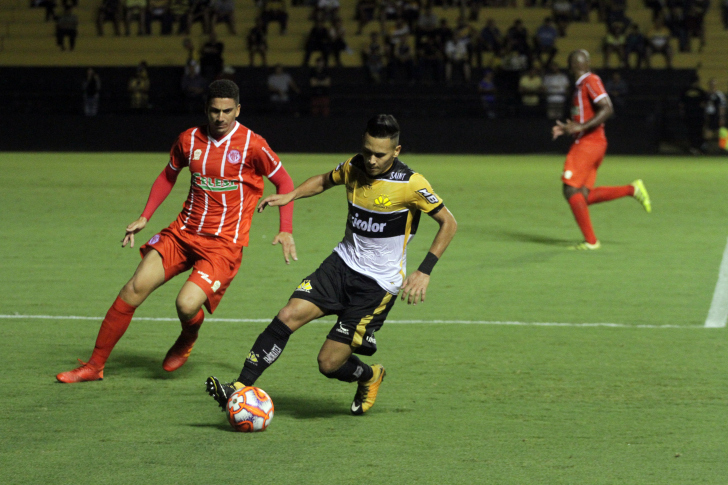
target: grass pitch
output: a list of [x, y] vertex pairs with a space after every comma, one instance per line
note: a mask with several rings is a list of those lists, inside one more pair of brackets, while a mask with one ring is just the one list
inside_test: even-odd
[[[166, 162], [166, 154], [0, 154], [0, 167], [9, 179], [0, 195], [1, 349], [0, 467], [4, 483], [229, 483], [235, 481], [328, 484], [354, 483], [635, 484], [722, 484], [728, 475], [728, 351], [725, 329], [703, 329], [726, 242], [725, 161], [719, 159], [607, 157], [600, 171], [599, 185], [618, 185], [643, 177], [654, 203], [652, 215], [628, 198], [591, 207], [592, 221], [604, 248], [587, 254], [564, 249], [581, 237], [560, 191], [561, 156], [402, 156], [403, 161], [425, 175], [459, 221], [458, 235], [433, 273], [426, 304], [409, 307], [398, 302], [378, 337], [380, 352], [367, 361], [384, 363], [388, 373], [375, 408], [362, 418], [347, 414], [355, 388], [319, 376], [314, 359], [330, 325], [315, 321], [293, 335], [282, 358], [256, 383], [272, 396], [277, 411], [267, 432], [247, 435], [233, 432], [203, 388], [210, 373], [227, 380], [237, 376], [248, 349], [266, 322], [207, 321], [188, 364], [171, 375], [161, 369], [161, 360], [179, 332], [178, 322], [144, 320], [175, 317], [174, 298], [184, 279], [174, 279], [147, 300], [108, 361], [103, 382], [56, 385], [54, 375], [89, 357], [100, 320], [139, 262], [138, 251], [119, 248], [124, 227], [142, 211], [151, 184]], [[240, 272], [213, 318], [270, 320], [303, 277], [313, 271], [341, 238], [346, 214], [343, 190], [336, 187], [319, 197], [297, 201], [293, 223], [300, 261], [285, 266], [279, 248], [269, 245], [278, 228], [276, 210], [256, 215]], [[297, 185], [310, 175], [326, 172], [347, 156], [288, 154], [282, 158]], [[185, 174], [137, 241], [137, 246], [175, 218], [187, 193]], [[425, 216], [410, 247], [410, 269], [417, 266], [429, 247], [437, 225]], [[23, 316], [99, 317], [94, 320], [32, 318]], [[439, 319], [471, 323], [431, 323]]]

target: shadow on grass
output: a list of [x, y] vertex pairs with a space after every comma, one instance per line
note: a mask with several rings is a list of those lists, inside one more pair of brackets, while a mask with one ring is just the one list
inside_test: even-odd
[[500, 235], [502, 240], [506, 240], [531, 243], [559, 247], [566, 247], [575, 243], [574, 239], [563, 239], [528, 233], [512, 231], [500, 231], [493, 234]]
[[287, 416], [297, 419], [311, 419], [329, 417], [350, 414], [346, 402], [337, 402], [326, 400], [307, 397], [302, 394], [292, 395], [283, 395], [279, 393], [275, 398], [274, 403], [276, 415]]

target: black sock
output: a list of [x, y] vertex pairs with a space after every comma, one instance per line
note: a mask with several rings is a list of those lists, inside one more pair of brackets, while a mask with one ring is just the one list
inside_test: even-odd
[[237, 381], [247, 386], [252, 386], [260, 375], [281, 355], [289, 338], [292, 333], [291, 329], [276, 317], [275, 317], [265, 330], [258, 336], [245, 361], [244, 366]]
[[338, 369], [332, 373], [324, 374], [327, 377], [337, 379], [344, 382], [366, 381], [372, 378], [373, 374], [372, 368], [367, 364], [362, 362], [356, 355], [352, 354], [348, 360]]

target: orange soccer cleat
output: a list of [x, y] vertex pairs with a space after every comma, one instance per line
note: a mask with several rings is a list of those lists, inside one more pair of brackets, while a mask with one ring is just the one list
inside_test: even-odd
[[197, 333], [192, 334], [183, 331], [167, 353], [163, 362], [163, 367], [165, 371], [172, 372], [183, 366], [186, 362], [191, 352], [197, 338]]
[[90, 381], [98, 381], [103, 380], [103, 368], [98, 368], [92, 364], [83, 362], [79, 359], [81, 366], [75, 369], [57, 374], [56, 379], [62, 383], [74, 383]]
[[372, 406], [373, 408], [378, 392], [379, 388], [386, 374], [386, 372], [383, 366], [379, 364], [372, 365], [373, 375], [369, 381], [358, 383], [357, 391], [353, 402], [351, 406], [351, 413], [355, 415], [361, 415], [368, 411]]

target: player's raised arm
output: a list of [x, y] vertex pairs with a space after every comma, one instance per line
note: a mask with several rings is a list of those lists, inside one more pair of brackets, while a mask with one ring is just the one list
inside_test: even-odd
[[308, 179], [291, 192], [284, 194], [278, 194], [270, 195], [258, 203], [257, 212], [261, 212], [268, 206], [283, 206], [297, 199], [311, 197], [319, 194], [332, 187], [334, 184], [330, 177], [330, 172], [314, 176]]
[[442, 255], [452, 240], [457, 230], [457, 222], [451, 212], [445, 206], [431, 217], [438, 223], [440, 227], [435, 237], [428, 253], [418, 269], [406, 278], [401, 289], [401, 299], [409, 304], [415, 305], [419, 302], [425, 302], [426, 290], [429, 284], [430, 274], [434, 266]]
[[134, 246], [134, 235], [143, 229], [151, 218], [153, 214], [170, 193], [176, 182], [179, 172], [170, 165], [167, 165], [157, 178], [153, 184], [150, 193], [147, 203], [141, 215], [138, 219], [127, 226], [125, 236], [122, 241], [122, 247], [125, 247], [129, 242], [132, 249]]

